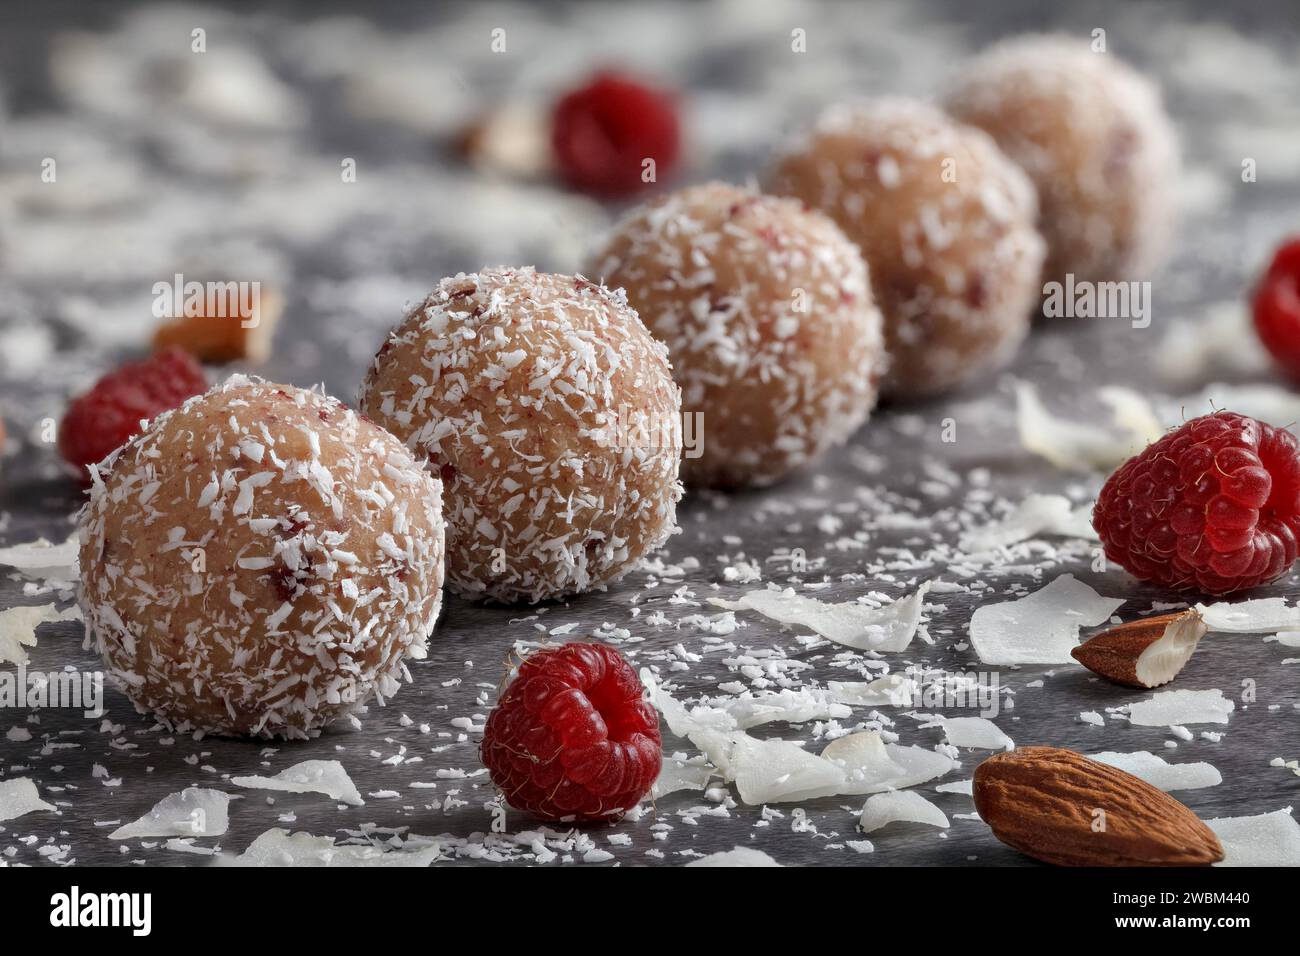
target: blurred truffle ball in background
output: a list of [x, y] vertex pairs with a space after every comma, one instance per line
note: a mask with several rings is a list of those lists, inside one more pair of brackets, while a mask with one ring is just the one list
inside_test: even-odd
[[1049, 247], [1043, 275], [1044, 281], [1062, 281], [1068, 272], [1084, 282], [1137, 278], [1159, 265], [1172, 230], [1178, 163], [1176, 138], [1156, 86], [1112, 54], [1093, 51], [1085, 42], [1062, 36], [1022, 36], [996, 44], [969, 62], [952, 80], [943, 104], [958, 120], [982, 128], [1027, 172], [1038, 190], [1041, 229]]
[[768, 179], [773, 192], [798, 198], [828, 214], [860, 248], [870, 268], [873, 291], [884, 315], [884, 334], [890, 361], [883, 388], [885, 395], [907, 398], [944, 393], [1010, 361], [1027, 332], [1038, 295], [1043, 243], [1034, 226], [1036, 207], [1033, 189], [1024, 173], [1004, 156], [985, 132], [956, 123], [931, 105], [902, 99], [885, 99], [858, 106], [832, 108], [778, 156]]
[[883, 364], [881, 322], [860, 253], [829, 218], [794, 201], [718, 182], [683, 189], [634, 211], [618, 225], [590, 271], [612, 287], [622, 288], [652, 333], [668, 345], [686, 415], [701, 413], [703, 426], [698, 456], [689, 447], [682, 468], [688, 484], [721, 487], [770, 484], [844, 440], [869, 416]]

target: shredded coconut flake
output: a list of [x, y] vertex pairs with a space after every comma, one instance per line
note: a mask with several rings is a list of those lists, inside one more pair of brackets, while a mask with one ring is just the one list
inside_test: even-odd
[[165, 797], [143, 816], [131, 823], [118, 828], [109, 834], [109, 839], [122, 840], [144, 837], [210, 837], [222, 835], [227, 831], [229, 795], [219, 790], [192, 787]]
[[1106, 621], [1115, 610], [1125, 603], [1125, 599], [1104, 597], [1069, 574], [1063, 574], [1036, 592], [1018, 600], [980, 606], [972, 616], [969, 629], [972, 644], [982, 663], [999, 665], [1034, 664], [1059, 664], [1072, 662], [1071, 649], [1077, 645], [1080, 626], [1097, 626]]
[[946, 829], [950, 826], [948, 818], [944, 812], [921, 795], [912, 791], [892, 791], [877, 794], [868, 798], [860, 814], [859, 827], [865, 833], [874, 832], [893, 822], [908, 822], [919, 823]]
[[230, 782], [241, 787], [299, 793], [317, 792], [353, 806], [364, 806], [364, 801], [341, 763], [333, 760], [307, 760], [291, 766], [273, 777], [259, 776], [246, 776], [232, 777]]

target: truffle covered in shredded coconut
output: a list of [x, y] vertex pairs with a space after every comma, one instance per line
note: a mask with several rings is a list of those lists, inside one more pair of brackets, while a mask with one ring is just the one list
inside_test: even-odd
[[404, 440], [444, 480], [448, 534], [447, 583], [457, 594], [505, 602], [534, 601], [580, 592], [617, 578], [674, 531], [681, 449], [680, 392], [673, 382], [666, 349], [651, 337], [623, 296], [581, 277], [538, 273], [530, 268], [498, 268], [447, 278], [399, 324], [379, 352], [363, 386], [362, 403], [366, 414]]
[[444, 543], [440, 485], [398, 440], [323, 393], [237, 376], [157, 418], [93, 470], [90, 500], [80, 516], [82, 601], [88, 626], [114, 680], [139, 708], [176, 730], [296, 738], [313, 735], [331, 719], [373, 698], [382, 701], [395, 693], [406, 674], [405, 656], [422, 657], [440, 608]]
[[829, 218], [798, 203], [722, 183], [710, 183], [684, 189], [633, 212], [616, 230], [592, 269], [606, 284], [623, 289], [652, 333], [668, 344], [687, 419], [702, 424], [691, 432], [699, 446], [687, 449], [682, 475], [692, 484], [728, 486], [769, 484], [843, 440], [865, 421], [875, 401], [877, 380], [884, 367], [881, 324], [860, 253]]
[[829, 215], [860, 248], [871, 270], [873, 290], [884, 316], [884, 333], [891, 364], [882, 387], [886, 394], [906, 397], [942, 393], [1010, 360], [1026, 334], [1039, 290], [1038, 279], [1045, 246], [1034, 227], [1035, 193], [1024, 173], [1007, 159], [984, 132], [957, 124], [928, 104], [890, 98], [856, 107], [833, 107], [778, 157], [770, 178], [772, 192], [799, 198]]
[[1167, 243], [1173, 218], [1178, 162], [1176, 140], [1156, 86], [1123, 62], [1072, 37], [1030, 35], [1001, 42], [971, 61], [953, 80], [944, 105], [958, 119], [986, 130], [1009, 156], [1024, 168], [1039, 191], [1041, 229], [1049, 245], [1043, 279], [1064, 282], [1068, 272], [1078, 281], [1133, 280], [1157, 265]]

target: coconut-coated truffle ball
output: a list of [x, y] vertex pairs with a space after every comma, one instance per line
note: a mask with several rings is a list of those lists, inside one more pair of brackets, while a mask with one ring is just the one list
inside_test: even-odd
[[945, 98], [946, 108], [958, 119], [986, 130], [1009, 156], [1026, 170], [1038, 190], [1041, 230], [1049, 245], [1043, 280], [1062, 281], [1068, 272], [1078, 280], [1099, 281], [1136, 278], [1158, 266], [1171, 231], [1178, 164], [1176, 140], [1155, 85], [1110, 53], [1093, 52], [1086, 42], [1058, 36], [1025, 36], [1002, 42], [972, 60], [954, 79]]
[[373, 698], [382, 701], [396, 693], [406, 673], [404, 657], [422, 657], [440, 608], [444, 542], [440, 485], [398, 440], [326, 395], [233, 375], [227, 382], [161, 415], [93, 470], [90, 498], [80, 517], [81, 604], [112, 679], [140, 709], [176, 730], [297, 738], [312, 736], [331, 719]]
[[781, 152], [770, 175], [771, 191], [799, 198], [829, 215], [861, 250], [871, 270], [872, 288], [884, 317], [884, 333], [890, 364], [882, 389], [891, 396], [912, 397], [943, 393], [1008, 362], [1026, 334], [1038, 295], [1043, 243], [1034, 227], [1035, 197], [1027, 178], [982, 131], [956, 124], [933, 106], [906, 100], [887, 99], [855, 107], [836, 107], [824, 113], [813, 127]]
[[708, 183], [665, 196], [632, 213], [617, 227], [591, 271], [612, 287], [621, 287], [652, 333], [668, 345], [687, 420], [702, 424], [689, 430], [682, 473], [688, 483], [719, 487], [770, 484], [846, 438], [866, 420], [875, 401], [884, 356], [880, 314], [874, 305], [865, 264], [858, 250], [829, 218], [797, 202], [722, 183]]
[[617, 578], [674, 532], [681, 448], [680, 393], [672, 378], [666, 349], [652, 338], [624, 297], [582, 277], [538, 273], [530, 268], [499, 268], [447, 278], [398, 325], [377, 355], [362, 387], [364, 412], [406, 442], [443, 479], [448, 533], [447, 582], [458, 595], [502, 602], [536, 601], [582, 592]]

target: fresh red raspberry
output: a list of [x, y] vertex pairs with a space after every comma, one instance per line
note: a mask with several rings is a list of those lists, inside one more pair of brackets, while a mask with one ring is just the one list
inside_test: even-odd
[[1279, 247], [1269, 268], [1257, 286], [1253, 298], [1254, 324], [1259, 337], [1282, 371], [1292, 380], [1300, 382], [1300, 237], [1288, 241]]
[[607, 199], [631, 195], [650, 185], [643, 181], [643, 161], [654, 159], [656, 180], [667, 177], [677, 162], [679, 147], [679, 125], [673, 98], [611, 71], [597, 74], [589, 84], [564, 96], [556, 105], [552, 119], [552, 145], [560, 173], [572, 187]]
[[600, 644], [572, 643], [538, 650], [526, 657], [487, 720], [481, 750], [491, 778], [512, 806], [544, 819], [597, 819], [628, 810], [645, 797], [660, 772], [662, 753], [658, 716], [631, 665], [616, 651]]
[[170, 347], [140, 361], [127, 364], [103, 377], [88, 391], [71, 402], [60, 424], [57, 444], [62, 456], [84, 474], [86, 466], [99, 462], [140, 430], [140, 422], [179, 405], [188, 397], [205, 392], [208, 386], [202, 368], [190, 354], [177, 347]]
[[1296, 559], [1300, 537], [1300, 443], [1290, 432], [1235, 413], [1219, 412], [1190, 420], [1123, 464], [1104, 484], [1093, 513], [1093, 523], [1105, 547], [1106, 556], [1139, 579], [1179, 589], [1195, 590], [1211, 595], [1225, 595], [1270, 583], [1285, 574]]

